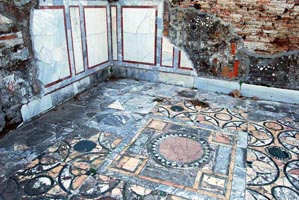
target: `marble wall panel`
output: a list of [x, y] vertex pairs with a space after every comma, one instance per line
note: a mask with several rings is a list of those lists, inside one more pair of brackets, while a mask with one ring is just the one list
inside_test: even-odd
[[123, 51], [123, 62], [131, 62], [154, 65], [156, 64], [156, 36], [157, 30], [156, 25], [157, 11], [156, 7], [146, 6], [122, 6], [122, 29]]
[[192, 70], [193, 69], [192, 65], [193, 67], [193, 64], [189, 58], [188, 58], [186, 53], [184, 51], [180, 51], [179, 54], [179, 68], [182, 69], [188, 69]]
[[70, 9], [70, 17], [71, 25], [72, 41], [73, 47], [74, 65], [76, 74], [78, 74], [84, 71], [83, 51], [82, 42], [82, 38], [80, 20], [80, 11], [79, 6], [72, 6], [68, 9]]
[[37, 61], [38, 73], [38, 78], [45, 87], [48, 87], [67, 78], [71, 77], [70, 63], [67, 43], [65, 14], [64, 7], [59, 7], [48, 7], [34, 10], [33, 18], [32, 23], [32, 32], [33, 48], [35, 53], [35, 57]]
[[117, 27], [117, 6], [111, 6], [111, 28], [112, 32], [111, 30], [112, 38], [112, 52], [113, 60], [118, 60], [117, 54], [118, 50], [117, 44], [118, 46], [117, 39], [117, 30], [118, 32]]
[[173, 67], [174, 51], [174, 47], [167, 38], [162, 38], [162, 45], [161, 62], [161, 66], [168, 67]]
[[108, 48], [108, 39], [107, 16], [107, 7], [105, 6], [86, 6], [84, 8], [85, 28], [87, 47], [88, 68], [92, 68], [109, 61]]

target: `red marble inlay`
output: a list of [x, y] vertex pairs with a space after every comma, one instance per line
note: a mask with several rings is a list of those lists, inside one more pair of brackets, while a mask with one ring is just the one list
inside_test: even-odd
[[235, 60], [234, 65], [234, 76], [237, 77], [239, 72], [239, 71], [238, 68], [239, 70], [240, 61], [239, 60]]
[[10, 34], [8, 35], [0, 36], [0, 40], [8, 40], [17, 38], [17, 35], [15, 34]]
[[167, 159], [171, 161], [182, 163], [186, 163], [194, 161], [202, 157], [204, 153], [203, 149], [201, 144], [191, 139], [182, 137], [171, 137], [164, 139], [160, 144], [159, 152], [162, 155]]
[[234, 55], [236, 54], [236, 43], [232, 42], [231, 45], [231, 54]]

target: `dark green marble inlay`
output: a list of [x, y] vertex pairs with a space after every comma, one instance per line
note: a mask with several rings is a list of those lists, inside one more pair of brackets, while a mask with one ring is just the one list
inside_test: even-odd
[[291, 154], [282, 148], [277, 146], [266, 147], [266, 153], [267, 151], [268, 155], [276, 159], [281, 160], [289, 160], [291, 158]]
[[179, 112], [183, 111], [185, 109], [181, 106], [171, 106], [170, 108], [172, 111]]
[[96, 143], [93, 142], [89, 140], [83, 140], [81, 141], [80, 141], [76, 144], [74, 146], [74, 150], [75, 150], [79, 152], [89, 152], [93, 150], [96, 146]]

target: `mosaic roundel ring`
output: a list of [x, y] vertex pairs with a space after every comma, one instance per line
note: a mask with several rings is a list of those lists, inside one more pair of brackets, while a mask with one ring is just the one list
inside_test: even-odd
[[41, 175], [29, 180], [25, 185], [24, 188], [25, 193], [31, 196], [41, 195], [49, 191], [54, 185], [54, 181], [52, 177], [45, 175]]
[[292, 152], [296, 154], [299, 154], [299, 131], [295, 130], [293, 131], [286, 131], [282, 132], [278, 135], [278, 139], [280, 143], [281, 144], [287, 149]]
[[291, 188], [290, 187], [282, 186], [276, 186], [271, 189], [272, 196], [273, 196], [275, 200], [290, 199], [290, 200], [293, 199], [299, 199], [299, 193]]
[[205, 139], [201, 138], [197, 135], [193, 134], [177, 133], [166, 133], [160, 135], [152, 140], [148, 145], [148, 151], [155, 162], [165, 167], [174, 168], [179, 168], [183, 169], [188, 168], [201, 167], [209, 161], [210, 156], [211, 152], [210, 147], [208, 143]]
[[284, 172], [287, 178], [292, 185], [298, 190], [299, 190], [299, 176], [298, 178], [299, 170], [299, 160], [293, 160], [289, 162], [284, 166]]

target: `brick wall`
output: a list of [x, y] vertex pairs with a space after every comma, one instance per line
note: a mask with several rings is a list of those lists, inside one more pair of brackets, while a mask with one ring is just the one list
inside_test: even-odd
[[231, 79], [251, 84], [282, 88], [299, 90], [299, 1], [289, 0], [223, 0], [169, 0], [170, 3], [166, 0], [164, 8], [164, 35], [169, 37], [173, 44], [183, 49], [187, 52], [197, 71], [199, 76], [223, 79]]
[[242, 37], [244, 41], [244, 47], [253, 52], [261, 54], [273, 54], [284, 51], [297, 50], [299, 49], [299, 0], [208, 0], [170, 0], [172, 6], [185, 7], [195, 7], [198, 11], [214, 14], [222, 19], [226, 22], [232, 25], [236, 33]]

